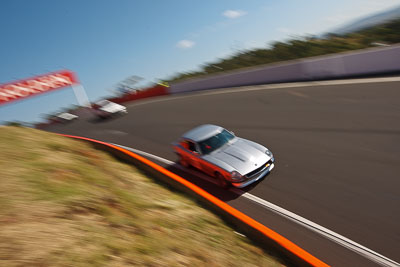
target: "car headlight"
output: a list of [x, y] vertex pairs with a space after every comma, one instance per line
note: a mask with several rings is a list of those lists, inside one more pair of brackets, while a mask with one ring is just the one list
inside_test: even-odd
[[238, 182], [242, 180], [243, 180], [243, 176], [238, 172], [236, 171], [232, 171], [231, 174], [231, 180], [234, 182]]
[[273, 157], [273, 155], [271, 151], [267, 149], [266, 148], [265, 155], [266, 153], [269, 157]]

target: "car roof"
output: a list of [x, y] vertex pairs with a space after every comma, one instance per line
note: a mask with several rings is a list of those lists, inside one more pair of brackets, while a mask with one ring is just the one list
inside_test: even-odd
[[204, 140], [217, 134], [221, 132], [224, 128], [221, 127], [216, 125], [209, 124], [205, 124], [194, 128], [191, 130], [187, 132], [182, 135], [183, 138], [192, 140], [196, 142], [198, 142]]

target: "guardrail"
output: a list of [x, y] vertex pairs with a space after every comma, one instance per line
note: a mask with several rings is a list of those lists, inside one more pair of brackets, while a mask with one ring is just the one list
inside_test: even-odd
[[266, 84], [272, 83], [291, 82], [331, 79], [366, 76], [393, 73], [400, 73], [400, 45], [382, 48], [375, 48], [321, 56], [271, 64], [257, 67], [253, 67], [229, 72], [191, 79], [171, 84], [169, 91], [170, 94], [174, 94], [193, 91], [222, 88]]
[[231, 224], [251, 239], [259, 244], [265, 249], [272, 250], [282, 256], [284, 260], [297, 266], [319, 266], [324, 267], [328, 265], [284, 237], [232, 207], [219, 199], [181, 177], [173, 173], [145, 158], [130, 151], [114, 145], [100, 141], [83, 137], [60, 134], [67, 137], [88, 141], [97, 148], [108, 152], [122, 160], [132, 164], [175, 189], [185, 192], [194, 197], [206, 206], [216, 212], [226, 221]]

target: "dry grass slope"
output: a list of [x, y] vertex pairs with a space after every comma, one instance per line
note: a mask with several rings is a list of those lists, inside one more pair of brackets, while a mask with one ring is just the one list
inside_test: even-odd
[[121, 163], [105, 153], [95, 150], [88, 144], [41, 131], [17, 127], [0, 127], [0, 167], [2, 171], [0, 179], [0, 266], [7, 266], [205, 266], [283, 266], [278, 260], [266, 254], [263, 250], [252, 244], [249, 240], [234, 233], [232, 229], [211, 212], [200, 207], [193, 201], [184, 196], [171, 191], [154, 182], [132, 166]]

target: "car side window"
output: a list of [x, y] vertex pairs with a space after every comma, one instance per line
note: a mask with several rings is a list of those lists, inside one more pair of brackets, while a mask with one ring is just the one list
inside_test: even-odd
[[188, 141], [183, 140], [183, 142], [182, 140], [180, 144], [186, 149], [189, 149], [189, 146]]
[[197, 152], [197, 150], [195, 144], [192, 142], [188, 141], [187, 144], [188, 142], [188, 148], [190, 151]]

